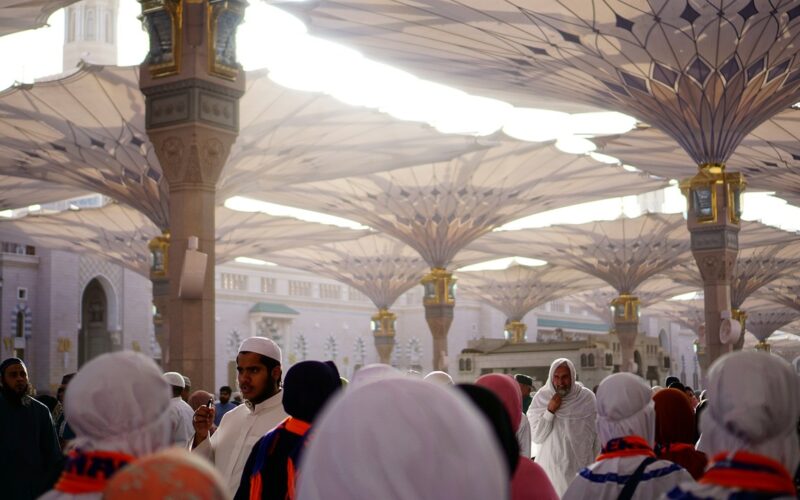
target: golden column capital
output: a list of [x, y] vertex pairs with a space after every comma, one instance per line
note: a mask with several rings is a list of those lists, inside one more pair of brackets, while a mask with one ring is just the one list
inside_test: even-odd
[[522, 343], [526, 341], [526, 337], [527, 325], [521, 321], [510, 320], [505, 323], [504, 330], [505, 338], [512, 343]]
[[630, 294], [623, 293], [611, 301], [612, 314], [615, 325], [631, 323], [638, 324], [639, 320], [640, 302], [637, 297]]
[[421, 283], [424, 288], [423, 304], [426, 306], [445, 305], [455, 305], [455, 297], [456, 279], [452, 277], [452, 273], [443, 268], [432, 268], [430, 272], [422, 278]]
[[168, 253], [170, 241], [170, 234], [169, 230], [165, 230], [162, 234], [152, 239], [148, 244], [148, 248], [151, 254], [151, 262], [150, 279], [162, 278], [166, 278], [168, 270]]

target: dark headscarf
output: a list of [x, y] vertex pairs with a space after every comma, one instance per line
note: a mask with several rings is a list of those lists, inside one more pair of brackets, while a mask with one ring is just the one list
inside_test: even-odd
[[694, 444], [696, 440], [696, 431], [694, 413], [689, 399], [686, 394], [676, 389], [665, 389], [657, 392], [653, 397], [656, 414], [656, 443], [663, 446], [678, 443]]
[[283, 383], [283, 407], [290, 416], [306, 422], [311, 423], [329, 399], [341, 385], [340, 377], [335, 365], [317, 361], [303, 361], [294, 365], [288, 370]]
[[511, 419], [501, 400], [491, 390], [472, 384], [460, 384], [455, 386], [464, 393], [480, 411], [488, 421], [494, 431], [505, 456], [509, 472], [509, 477], [513, 477], [519, 458], [519, 445], [511, 423]]

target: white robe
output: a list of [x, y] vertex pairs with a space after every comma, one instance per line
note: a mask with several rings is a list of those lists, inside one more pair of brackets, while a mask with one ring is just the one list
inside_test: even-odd
[[[593, 463], [600, 450], [595, 427], [596, 413], [595, 397], [591, 391], [575, 380], [574, 364], [562, 357], [553, 363], [547, 382], [536, 394], [528, 410], [533, 445], [540, 445], [535, 460], [546, 472], [557, 494], [562, 496], [578, 471]], [[547, 406], [555, 391], [552, 381], [553, 371], [565, 361], [571, 369], [573, 382], [570, 394], [563, 398], [561, 407], [554, 414], [547, 411]]]
[[531, 445], [532, 441], [530, 424], [525, 414], [523, 414], [516, 432], [516, 437], [520, 447], [520, 455], [531, 459]]
[[280, 423], [288, 416], [282, 407], [282, 391], [272, 397], [253, 407], [248, 401], [225, 414], [214, 434], [197, 446], [192, 451], [205, 457], [213, 463], [226, 480], [229, 493], [233, 497], [238, 489], [246, 461], [255, 443], [264, 435]]
[[172, 397], [168, 410], [170, 417], [171, 433], [170, 435], [172, 443], [181, 447], [185, 447], [193, 437], [194, 433], [192, 421], [194, 413], [190, 406], [179, 397]]
[[[601, 500], [616, 500], [623, 489], [626, 480], [637, 468], [645, 457], [641, 456], [629, 456], [631, 457], [611, 458], [597, 462], [580, 471], [563, 495], [561, 500], [578, 500], [582, 499]], [[663, 460], [657, 460], [647, 466], [632, 498], [638, 500], [649, 500], [656, 499], [682, 482], [693, 482], [691, 475], [677, 464]]]

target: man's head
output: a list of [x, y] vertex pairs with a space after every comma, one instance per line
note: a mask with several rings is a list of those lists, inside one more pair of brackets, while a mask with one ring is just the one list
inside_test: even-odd
[[201, 406], [205, 405], [210, 401], [208, 400], [213, 400], [213, 395], [206, 391], [201, 390], [197, 390], [192, 393], [189, 398], [187, 402], [192, 409], [193, 410], [197, 410]]
[[527, 375], [521, 374], [517, 374], [513, 376], [520, 388], [523, 398], [529, 397], [533, 389], [533, 379]]
[[220, 403], [225, 404], [229, 402], [231, 397], [232, 391], [231, 387], [227, 386], [222, 386], [219, 390], [219, 399]]
[[569, 365], [565, 362], [557, 366], [553, 372], [552, 379], [552, 384], [556, 392], [562, 397], [567, 396], [571, 390], [573, 382], [572, 375]]
[[162, 375], [164, 379], [171, 387], [172, 397], [181, 397], [183, 392], [185, 388], [185, 382], [183, 377], [180, 373], [172, 371], [174, 372], [167, 372]]
[[243, 398], [254, 404], [258, 404], [271, 397], [280, 390], [281, 370], [281, 352], [279, 346], [273, 341], [264, 337], [251, 337], [242, 342], [236, 359], [237, 365], [237, 379]]
[[31, 390], [28, 380], [27, 368], [22, 360], [18, 358], [9, 358], [0, 363], [0, 381], [2, 385], [3, 394], [13, 400], [19, 400], [23, 397], [30, 394]]

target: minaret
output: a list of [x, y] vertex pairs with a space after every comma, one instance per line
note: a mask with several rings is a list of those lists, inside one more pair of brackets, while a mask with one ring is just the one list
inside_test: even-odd
[[119, 0], [84, 0], [65, 8], [65, 31], [63, 58], [63, 71], [72, 71], [82, 58], [94, 64], [111, 65], [117, 64], [117, 16], [119, 8]]

